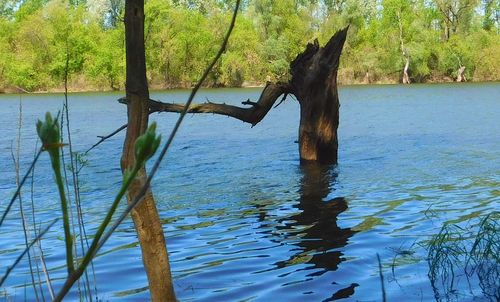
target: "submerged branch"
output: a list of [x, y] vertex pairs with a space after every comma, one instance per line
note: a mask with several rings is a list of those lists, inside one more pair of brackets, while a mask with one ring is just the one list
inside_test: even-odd
[[[198, 104], [190, 104], [186, 108], [186, 104], [174, 103], [166, 103], [154, 100], [149, 100], [150, 113], [161, 112], [166, 112], [183, 113], [184, 110], [187, 113], [212, 113], [232, 117], [251, 124], [253, 126], [259, 123], [271, 109], [281, 95], [284, 95], [276, 107], [284, 101], [287, 95], [291, 93], [291, 86], [287, 83], [267, 83], [257, 102], [248, 100], [241, 103], [252, 107], [245, 108], [226, 104], [209, 102]], [[100, 140], [87, 150], [85, 154], [87, 153], [106, 140], [124, 130], [127, 126], [126, 123], [108, 135], [104, 136], [99, 136]], [[128, 104], [127, 98], [123, 97], [117, 100], [119, 103]]]
[[[232, 117], [251, 124], [253, 126], [259, 123], [271, 109], [281, 95], [284, 96], [275, 107], [282, 103], [291, 91], [291, 86], [287, 83], [267, 83], [257, 102], [248, 100], [241, 103], [252, 106], [245, 108], [227, 104], [208, 102], [200, 104], [189, 104], [186, 113], [212, 113]], [[186, 109], [186, 104], [174, 103], [166, 103], [149, 99], [150, 113], [161, 112], [168, 112], [181, 113]], [[128, 127], [125, 124], [106, 136], [97, 136], [101, 139], [88, 149], [85, 153], [86, 154], [106, 140], [112, 137]], [[118, 99], [118, 103], [127, 104], [127, 99], [124, 97]]]
[[[223, 115], [235, 118], [245, 122], [249, 123], [253, 126], [261, 121], [269, 111], [281, 95], [289, 93], [291, 89], [288, 83], [268, 83], [262, 92], [257, 102], [253, 102], [248, 100], [241, 103], [252, 107], [245, 108], [232, 105], [215, 103], [210, 102], [199, 104], [190, 105], [186, 113], [210, 113]], [[150, 112], [173, 112], [182, 113], [185, 108], [184, 104], [165, 103], [157, 101], [150, 100]]]

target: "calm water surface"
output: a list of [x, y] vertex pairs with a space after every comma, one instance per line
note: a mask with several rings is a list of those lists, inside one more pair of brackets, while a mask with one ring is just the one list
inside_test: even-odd
[[[274, 110], [254, 129], [235, 119], [211, 115], [188, 116], [153, 185], [167, 238], [177, 297], [183, 301], [331, 301], [343, 298], [347, 301], [380, 301], [382, 296], [377, 257], [379, 253], [388, 301], [433, 301], [435, 295], [428, 277], [427, 242], [446, 223], [474, 225], [474, 218], [500, 209], [500, 84], [467, 84], [463, 85], [366, 86], [340, 88], [341, 110], [339, 164], [332, 168], [300, 167], [297, 147], [298, 105], [292, 98]], [[0, 211], [15, 191], [15, 172], [11, 151], [16, 145], [20, 100], [22, 107], [21, 150], [21, 170], [25, 172], [37, 146], [34, 122], [48, 110], [55, 112], [61, 108], [63, 97], [59, 95], [0, 95]], [[95, 261], [98, 298], [104, 300], [145, 301], [149, 296], [136, 236], [130, 219], [119, 228]], [[119, 162], [123, 138], [121, 133], [88, 153], [86, 166], [81, 173], [81, 192], [87, 231], [92, 234], [120, 186]], [[70, 94], [70, 117], [74, 150], [82, 152], [98, 140], [96, 136], [110, 133], [126, 122], [126, 108], [115, 101], [121, 94]], [[44, 154], [36, 167], [33, 194], [37, 227], [60, 215], [57, 193], [48, 165], [48, 156]], [[24, 246], [18, 202], [0, 231], [0, 275]], [[57, 288], [65, 275], [63, 234], [60, 222], [41, 242], [51, 278]], [[18, 301], [35, 299], [26, 257], [0, 290], [0, 300]], [[236, 103], [258, 97], [260, 89], [218, 89], [201, 91], [197, 101]], [[463, 277], [453, 292], [452, 301], [488, 301], [477, 284], [467, 285]], [[152, 98], [166, 101], [185, 102], [188, 91], [153, 92]], [[160, 131], [167, 137], [177, 114], [154, 114], [151, 119], [158, 121]], [[29, 182], [21, 197], [31, 226], [31, 191]], [[67, 299], [77, 299], [77, 286]], [[49, 299], [48, 288], [43, 284], [45, 298]]]

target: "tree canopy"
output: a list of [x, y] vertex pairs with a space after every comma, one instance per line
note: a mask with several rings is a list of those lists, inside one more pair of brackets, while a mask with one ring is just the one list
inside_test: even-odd
[[[340, 84], [378, 82], [399, 82], [407, 57], [409, 61], [409, 76], [413, 82], [450, 81], [456, 78], [458, 69], [464, 65], [466, 78], [475, 81], [500, 81], [500, 2], [495, 0], [293, 0], [246, 0], [226, 52], [212, 72], [206, 86], [225, 86], [260, 85], [267, 81], [279, 81], [288, 75], [289, 64], [307, 43], [318, 37], [322, 44], [336, 31], [351, 24], [339, 71]], [[70, 76], [69, 88], [80, 90], [123, 89], [125, 78], [124, 32], [123, 17], [124, 3], [120, 0], [0, 0], [0, 91], [28, 90], [33, 91], [58, 89], [62, 86], [67, 59]], [[215, 52], [231, 14], [232, 0], [146, 0], [145, 36], [148, 82], [154, 88], [187, 87], [192, 85]]]

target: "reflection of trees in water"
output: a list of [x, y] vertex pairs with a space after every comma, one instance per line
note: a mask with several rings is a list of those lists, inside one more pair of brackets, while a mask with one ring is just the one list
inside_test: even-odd
[[459, 299], [461, 288], [468, 288], [472, 294], [477, 285], [481, 289], [482, 295], [491, 301], [500, 301], [500, 212], [493, 212], [482, 219], [477, 227], [468, 226], [464, 228], [453, 224], [445, 224], [439, 234], [435, 235], [429, 243], [428, 253], [429, 277], [436, 301], [451, 301]]
[[[323, 200], [331, 191], [330, 185], [335, 182], [336, 174], [332, 171], [332, 167], [312, 165], [301, 167], [302, 177], [299, 191], [300, 195], [299, 203], [293, 206], [301, 212], [278, 220], [279, 226], [276, 227], [286, 238], [291, 239], [298, 248], [296, 254], [289, 259], [275, 263], [278, 268], [284, 267], [300, 263], [308, 266], [302, 270], [315, 270], [306, 276], [319, 276], [325, 273], [337, 270], [339, 264], [344, 260], [342, 252], [335, 250], [347, 245], [349, 239], [355, 232], [349, 228], [340, 228], [337, 224], [337, 216], [348, 208], [347, 203], [343, 197], [339, 197], [328, 200]], [[325, 301], [329, 301], [348, 297], [352, 295], [357, 284], [353, 284], [338, 291]]]

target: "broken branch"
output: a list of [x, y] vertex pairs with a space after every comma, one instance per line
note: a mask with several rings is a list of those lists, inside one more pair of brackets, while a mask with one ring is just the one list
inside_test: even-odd
[[[248, 105], [252, 105], [252, 107], [246, 108], [225, 104], [211, 103], [194, 104], [189, 106], [187, 113], [211, 113], [223, 115], [235, 118], [245, 122], [249, 123], [253, 126], [260, 122], [269, 111], [278, 98], [283, 94], [288, 94], [291, 88], [288, 83], [268, 83], [262, 92], [257, 102], [246, 101], [242, 103]], [[150, 100], [150, 113], [157, 112], [174, 112], [181, 113], [186, 105], [182, 104], [166, 103]]]

